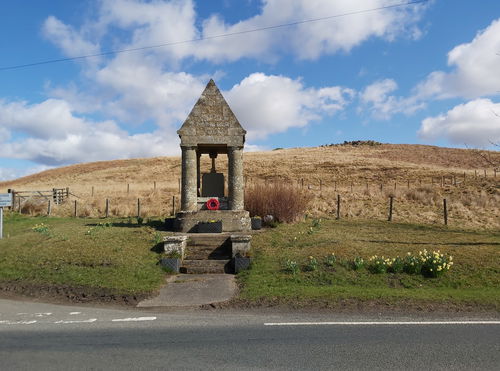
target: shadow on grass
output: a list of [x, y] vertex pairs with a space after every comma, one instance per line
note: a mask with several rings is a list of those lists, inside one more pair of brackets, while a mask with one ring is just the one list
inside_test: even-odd
[[[146, 226], [150, 227], [158, 231], [170, 231], [169, 226], [165, 221], [159, 220], [149, 220], [145, 222], [141, 223], [135, 221], [129, 220], [131, 221], [113, 222], [86, 223], [85, 226], [92, 227], [104, 227], [102, 228], [111, 227], [134, 228], [140, 228]], [[165, 220], [169, 220], [168, 218]]]

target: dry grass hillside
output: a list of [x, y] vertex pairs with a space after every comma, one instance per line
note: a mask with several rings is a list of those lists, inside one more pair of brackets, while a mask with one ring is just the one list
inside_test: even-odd
[[[383, 219], [387, 217], [387, 201], [389, 196], [395, 196], [394, 220], [427, 223], [442, 223], [442, 199], [448, 200], [450, 223], [467, 227], [500, 228], [500, 174], [496, 175], [492, 165], [500, 163], [500, 152], [490, 151], [477, 151], [418, 145], [402, 145], [384, 144], [375, 146], [363, 145], [341, 145], [306, 148], [285, 149], [245, 154], [245, 174], [248, 187], [257, 182], [285, 182], [300, 187], [314, 195], [308, 211], [315, 215], [325, 215], [335, 211], [336, 194], [340, 194], [342, 198], [342, 217], [372, 218]], [[17, 191], [42, 190], [68, 187], [78, 205], [77, 214], [83, 216], [103, 216], [106, 197], [110, 200], [110, 215], [133, 216], [137, 214], [137, 198], [141, 198], [141, 215], [146, 216], [169, 215], [172, 210], [172, 195], [179, 199], [180, 157], [162, 157], [139, 159], [108, 161], [74, 165], [50, 170], [11, 181], [0, 182], [0, 192], [6, 192], [9, 188]], [[21, 207], [23, 212], [35, 214], [46, 212], [46, 201], [42, 199], [25, 200]], [[55, 215], [67, 215], [73, 212], [73, 203], [52, 208]], [[222, 155], [217, 161], [218, 168], [227, 174], [226, 156]], [[202, 171], [208, 171], [210, 164], [208, 156], [202, 156]]]

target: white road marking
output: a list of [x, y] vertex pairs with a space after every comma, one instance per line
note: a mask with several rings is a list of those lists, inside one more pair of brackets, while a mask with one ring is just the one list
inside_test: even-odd
[[362, 326], [367, 325], [371, 326], [376, 325], [480, 325], [499, 325], [500, 321], [389, 321], [385, 322], [379, 321], [351, 322], [284, 322], [268, 323], [264, 323], [265, 326], [313, 326], [328, 325], [351, 326]]
[[116, 319], [112, 319], [112, 322], [120, 322], [139, 321], [152, 321], [157, 319], [157, 317], [138, 317], [134, 318], [126, 318]]
[[49, 316], [53, 314], [49, 312], [45, 313], [35, 313], [34, 316], [37, 317]]
[[54, 324], [65, 324], [82, 323], [92, 323], [98, 320], [95, 318], [90, 318], [92, 319], [84, 320], [65, 320], [55, 321]]
[[7, 321], [0, 321], [0, 324], [15, 325], [24, 324], [28, 325], [31, 324], [38, 322], [36, 320], [26, 321], [9, 321], [5, 320]]
[[83, 313], [81, 312], [70, 312], [69, 315], [77, 315]]

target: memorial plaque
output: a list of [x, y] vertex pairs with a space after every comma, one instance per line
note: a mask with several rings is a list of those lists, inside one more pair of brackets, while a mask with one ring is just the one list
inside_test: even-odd
[[224, 173], [206, 173], [202, 175], [202, 197], [224, 197]]

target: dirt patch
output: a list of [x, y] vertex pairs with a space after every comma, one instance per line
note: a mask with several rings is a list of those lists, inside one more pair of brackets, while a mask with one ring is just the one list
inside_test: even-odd
[[74, 303], [83, 304], [87, 303], [98, 304], [104, 304], [135, 307], [137, 303], [151, 296], [153, 294], [142, 294], [126, 295], [117, 293], [107, 289], [87, 287], [81, 287], [65, 285], [52, 285], [17, 282], [2, 282], [0, 285], [0, 297], [7, 298], [17, 298], [21, 297], [28, 298], [35, 298], [42, 301], [61, 303]]
[[395, 314], [415, 314], [438, 313], [484, 314], [494, 317], [500, 317], [500, 312], [499, 308], [475, 303], [463, 303], [443, 301], [442, 302], [428, 301], [404, 300], [393, 301], [349, 299], [330, 300], [322, 299], [306, 300], [275, 298], [262, 298], [255, 300], [247, 300], [239, 298], [235, 298], [227, 302], [207, 305], [201, 307], [206, 310], [217, 309], [274, 309], [283, 311], [292, 310], [321, 311], [325, 311], [341, 313], [349, 313], [370, 314], [374, 313]]

